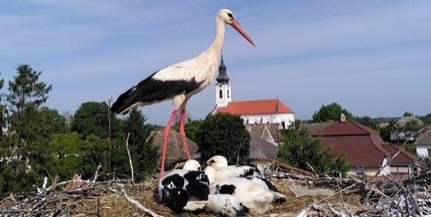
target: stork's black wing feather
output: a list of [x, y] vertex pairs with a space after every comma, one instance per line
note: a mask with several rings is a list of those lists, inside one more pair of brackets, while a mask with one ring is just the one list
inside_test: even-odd
[[197, 89], [203, 82], [197, 82], [193, 77], [189, 80], [163, 80], [155, 79], [154, 75], [160, 71], [157, 71], [145, 79], [140, 82], [136, 85], [120, 95], [110, 108], [113, 113], [117, 114], [121, 113], [125, 114], [130, 107], [135, 104], [140, 102], [143, 103], [150, 104], [163, 101], [164, 100], [170, 99], [179, 94], [186, 94], [191, 92]]

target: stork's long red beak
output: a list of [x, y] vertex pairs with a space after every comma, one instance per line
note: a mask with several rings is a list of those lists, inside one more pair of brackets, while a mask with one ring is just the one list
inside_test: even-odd
[[250, 43], [254, 46], [256, 46], [251, 38], [245, 31], [241, 26], [236, 20], [232, 20], [232, 23], [230, 25], [237, 31]]

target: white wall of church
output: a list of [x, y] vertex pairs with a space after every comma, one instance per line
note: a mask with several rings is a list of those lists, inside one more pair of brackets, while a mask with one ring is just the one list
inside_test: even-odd
[[232, 101], [231, 94], [232, 96], [231, 89], [231, 88], [229, 84], [217, 84], [216, 91], [216, 106], [219, 107], [226, 107], [228, 103]]
[[284, 122], [285, 123], [285, 127], [287, 128], [293, 124], [295, 120], [294, 118], [294, 114], [270, 114], [272, 115], [266, 114], [262, 114], [260, 115], [241, 115], [242, 120], [243, 119], [245, 124], [264, 123], [279, 123], [280, 125]]

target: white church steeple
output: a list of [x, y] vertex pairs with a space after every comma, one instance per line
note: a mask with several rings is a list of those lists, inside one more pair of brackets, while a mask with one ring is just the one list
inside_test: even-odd
[[216, 107], [226, 107], [228, 103], [232, 101], [231, 94], [231, 88], [228, 82], [229, 82], [229, 77], [227, 76], [226, 69], [223, 58], [223, 54], [221, 57], [221, 62], [219, 68], [219, 74], [217, 78], [216, 77], [217, 82], [216, 91]]

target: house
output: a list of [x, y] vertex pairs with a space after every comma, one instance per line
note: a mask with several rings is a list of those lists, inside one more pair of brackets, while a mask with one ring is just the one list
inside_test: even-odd
[[416, 152], [419, 157], [430, 157], [431, 143], [431, 126], [426, 127], [423, 132], [419, 134], [417, 139], [414, 143], [415, 149], [416, 147]]
[[329, 147], [332, 154], [344, 154], [352, 166], [351, 174], [374, 176], [378, 173], [378, 175], [401, 175], [410, 173], [415, 170], [418, 157], [406, 151], [401, 149], [394, 145], [385, 143], [377, 131], [354, 121], [348, 120], [343, 114], [338, 122], [326, 123], [319, 125], [314, 125], [309, 129], [312, 137], [321, 138], [325, 146]]
[[[177, 131], [171, 129], [168, 136], [168, 139], [166, 155], [166, 162], [169, 163], [175, 162], [182, 161], [187, 159], [187, 157], [184, 150], [183, 151], [181, 136]], [[152, 131], [149, 137], [153, 136], [153, 145], [159, 148], [159, 153], [161, 153], [162, 146], [163, 142], [163, 129], [158, 129], [160, 130]], [[198, 158], [201, 156], [198, 152], [198, 147], [196, 143], [191, 140], [187, 138], [187, 142], [189, 147], [190, 155], [191, 153], [192, 158]]]
[[244, 120], [244, 124], [278, 124], [280, 128], [286, 129], [294, 123], [294, 111], [278, 99], [264, 99], [258, 100], [236, 101], [232, 101], [232, 94], [231, 87], [229, 84], [229, 77], [227, 76], [226, 67], [222, 56], [219, 68], [219, 74], [217, 78], [216, 93], [216, 107], [211, 114], [224, 113], [228, 113], [238, 115]]

